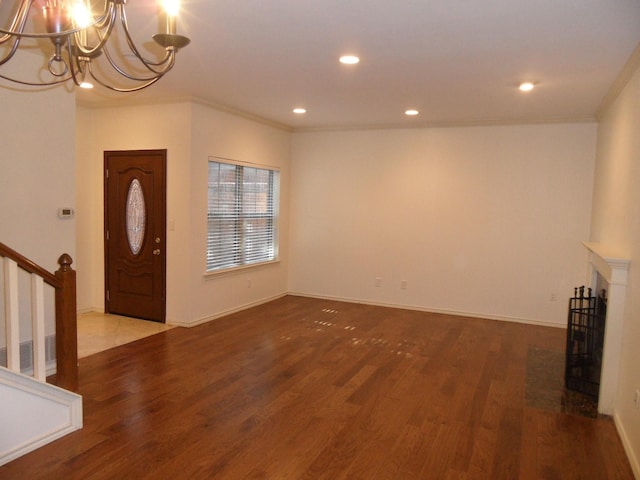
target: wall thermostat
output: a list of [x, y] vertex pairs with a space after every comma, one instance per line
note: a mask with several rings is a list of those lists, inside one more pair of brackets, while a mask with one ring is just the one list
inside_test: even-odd
[[58, 211], [58, 217], [61, 219], [70, 219], [74, 217], [74, 210], [71, 208], [65, 207], [63, 208], [59, 208]]

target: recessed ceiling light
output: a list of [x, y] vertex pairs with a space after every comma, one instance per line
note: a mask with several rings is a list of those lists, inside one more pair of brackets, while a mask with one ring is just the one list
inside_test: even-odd
[[306, 113], [306, 109], [304, 108], [294, 108], [293, 111], [293, 113], [298, 114], [302, 114]]
[[520, 91], [527, 92], [533, 90], [535, 86], [535, 84], [531, 82], [523, 82], [518, 87]]
[[360, 61], [359, 57], [358, 57], [354, 55], [345, 55], [340, 57], [339, 62], [340, 60], [340, 63], [351, 65], [358, 64]]
[[405, 111], [405, 114], [408, 116], [415, 116], [419, 114], [419, 111], [414, 109], [409, 109]]

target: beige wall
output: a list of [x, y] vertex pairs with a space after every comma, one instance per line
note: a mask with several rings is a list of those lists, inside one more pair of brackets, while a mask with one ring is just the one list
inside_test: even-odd
[[550, 125], [296, 133], [293, 137], [292, 158], [290, 291], [298, 293], [506, 319], [562, 325], [566, 322], [566, 301], [574, 286], [584, 281], [587, 255], [580, 244], [589, 234], [596, 131], [596, 124], [556, 124]]
[[615, 416], [627, 446], [636, 475], [640, 478], [640, 412], [634, 405], [634, 396], [640, 385], [640, 271], [637, 267], [640, 260], [640, 170], [640, 69], [636, 69], [628, 84], [602, 117], [599, 125], [591, 239], [631, 260], [626, 298], [618, 394], [615, 410]]
[[[168, 162], [167, 177], [168, 226], [167, 237], [167, 322], [190, 326], [226, 312], [283, 294], [286, 290], [286, 250], [281, 263], [213, 277], [205, 277], [207, 177], [207, 161], [209, 156], [219, 156], [280, 167], [283, 173], [283, 209], [286, 213], [289, 152], [289, 133], [191, 102], [176, 103], [128, 107], [92, 109], [80, 108], [78, 112], [78, 151], [85, 155], [79, 162], [87, 162], [78, 167], [79, 205], [83, 206], [78, 215], [78, 253], [89, 268], [77, 273], [84, 284], [78, 298], [79, 310], [104, 309], [103, 221], [103, 151], [108, 150], [145, 149], [167, 149]], [[287, 218], [282, 219], [282, 241], [286, 246]], [[246, 287], [251, 277], [251, 288]]]
[[[75, 161], [74, 142], [75, 120], [74, 114], [75, 100], [74, 95], [61, 88], [39, 91], [20, 91], [0, 85], [0, 103], [2, 110], [0, 117], [0, 242], [4, 243], [52, 272], [58, 269], [57, 260], [62, 253], [69, 253], [75, 261], [76, 255], [75, 245], [76, 219], [59, 219], [56, 210], [61, 207], [75, 208]], [[28, 296], [21, 296], [20, 309], [20, 336], [22, 341], [30, 339], [30, 305]], [[4, 313], [3, 298], [0, 294], [0, 347], [4, 346]], [[47, 308], [46, 333], [51, 335], [55, 330], [52, 310]], [[25, 274], [20, 283], [20, 291], [30, 292], [29, 280]], [[45, 288], [47, 306], [52, 308], [53, 290]], [[3, 280], [2, 267], [0, 263], [0, 292]]]
[[[285, 294], [287, 290], [288, 258], [290, 153], [290, 133], [282, 130], [213, 109], [203, 105], [194, 104], [193, 111], [191, 190], [192, 188], [191, 217], [192, 229], [189, 242], [190, 251], [198, 253], [190, 256], [190, 268], [191, 274], [190, 293], [192, 297], [190, 319], [198, 323], [223, 313]], [[280, 169], [280, 197], [279, 248], [280, 262], [264, 266], [254, 267], [225, 274], [205, 276], [207, 189], [208, 157], [221, 157]]]

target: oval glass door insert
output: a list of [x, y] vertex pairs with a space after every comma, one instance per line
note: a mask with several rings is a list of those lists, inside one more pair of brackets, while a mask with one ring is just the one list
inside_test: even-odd
[[126, 230], [129, 247], [133, 255], [138, 255], [142, 247], [145, 233], [146, 215], [144, 196], [141, 184], [138, 179], [133, 179], [129, 187], [126, 203]]

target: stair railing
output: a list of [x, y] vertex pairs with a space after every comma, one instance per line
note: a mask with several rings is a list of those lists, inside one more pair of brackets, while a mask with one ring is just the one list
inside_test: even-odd
[[59, 267], [55, 274], [51, 273], [2, 243], [0, 243], [0, 257], [3, 257], [4, 267], [4, 295], [7, 351], [7, 368], [20, 373], [20, 353], [18, 272], [20, 268], [31, 275], [31, 308], [33, 347], [33, 377], [41, 381], [46, 382], [44, 291], [44, 282], [55, 289], [56, 358], [56, 366], [55, 385], [74, 392], [78, 390], [77, 329], [76, 288], [76, 272], [71, 268], [72, 260], [68, 254], [61, 255], [58, 260]]

